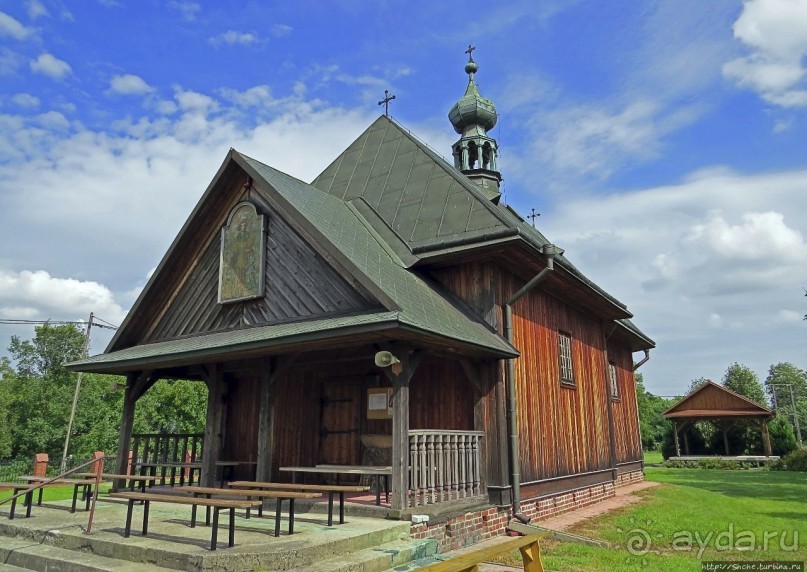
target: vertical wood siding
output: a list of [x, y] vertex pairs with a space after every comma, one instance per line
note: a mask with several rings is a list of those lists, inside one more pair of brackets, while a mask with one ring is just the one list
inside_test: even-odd
[[[278, 323], [301, 318], [354, 311], [369, 307], [371, 303], [351, 286], [332, 268], [288, 225], [262, 201], [253, 197], [258, 204], [258, 210], [268, 217], [268, 231], [266, 243], [265, 297], [257, 300], [221, 304], [217, 302], [219, 273], [220, 233], [215, 236], [200, 255], [194, 267], [188, 270], [189, 275], [177, 292], [166, 311], [151, 329], [145, 341], [152, 342], [193, 334], [224, 330], [253, 325]], [[224, 224], [225, 217], [219, 223]]]
[[[515, 364], [518, 399], [519, 442], [523, 483], [609, 468], [611, 464], [607, 404], [606, 374], [602, 336], [599, 323], [543, 292], [538, 288], [517, 302], [513, 309], [514, 343], [521, 353]], [[571, 334], [572, 340], [572, 359], [575, 382], [574, 387], [561, 386], [558, 344], [558, 330]], [[509, 296], [522, 286], [520, 280], [506, 280], [502, 295]]]
[[[608, 414], [609, 393], [604, 339], [600, 321], [543, 292], [540, 286], [515, 304], [513, 311], [514, 343], [522, 355], [515, 361], [522, 482], [529, 482], [611, 468], [613, 462], [641, 460], [641, 452], [630, 351], [613, 344], [609, 358], [617, 363], [617, 372], [622, 398], [613, 404], [616, 459], [611, 459]], [[491, 264], [471, 263], [432, 271], [438, 281], [467, 303], [470, 308], [501, 332], [501, 305], [526, 282], [522, 279], [514, 277]], [[558, 330], [571, 334], [575, 387], [568, 388], [560, 385]], [[492, 415], [498, 406], [500, 423], [504, 423], [502, 408], [503, 392], [497, 398], [494, 391], [486, 396], [486, 410]], [[505, 435], [499, 435], [501, 447], [506, 447]], [[492, 443], [498, 435], [490, 434], [489, 439]], [[505, 483], [507, 476], [501, 475], [500, 482]], [[500, 384], [504, 373], [499, 373]]]
[[620, 463], [643, 460], [643, 456], [640, 437], [635, 378], [634, 377], [632, 355], [628, 350], [609, 344], [609, 360], [616, 364], [617, 382], [619, 389], [620, 400], [613, 402], [614, 426], [617, 462]]

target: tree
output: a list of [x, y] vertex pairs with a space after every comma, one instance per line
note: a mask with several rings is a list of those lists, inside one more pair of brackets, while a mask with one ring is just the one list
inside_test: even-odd
[[764, 390], [757, 376], [751, 369], [744, 365], [736, 362], [729, 366], [724, 375], [722, 380], [723, 386], [761, 405], [765, 406], [767, 403]]
[[[36, 328], [34, 338], [28, 341], [13, 336], [9, 349], [15, 365], [7, 359], [0, 360], [0, 458], [30, 458], [34, 453], [49, 452], [53, 460], [61, 456], [77, 375], [66, 370], [63, 365], [80, 357], [84, 341], [84, 332], [72, 325], [51, 326], [47, 324]], [[88, 459], [93, 451], [100, 450], [112, 455], [116, 448], [120, 429], [123, 395], [117, 388], [118, 377], [93, 374], [84, 374], [71, 438], [70, 453], [79, 458]], [[138, 401], [135, 425], [137, 432], [199, 432], [203, 431], [206, 412], [207, 391], [203, 383], [184, 381], [164, 380], [159, 382]]]
[[687, 394], [691, 393], [709, 381], [708, 379], [703, 377], [699, 377], [691, 381], [688, 389]]
[[[788, 362], [782, 362], [770, 366], [768, 375], [765, 381], [765, 390], [771, 397], [771, 402], [779, 415], [787, 419], [791, 426], [795, 428], [795, 419], [797, 415], [802, 437], [807, 429], [807, 372]], [[791, 387], [793, 398], [791, 401]]]
[[672, 406], [675, 400], [665, 399], [647, 392], [644, 386], [642, 374], [636, 374], [636, 388], [642, 446], [644, 450], [660, 450], [665, 433], [671, 425], [669, 421], [662, 416], [663, 411]]

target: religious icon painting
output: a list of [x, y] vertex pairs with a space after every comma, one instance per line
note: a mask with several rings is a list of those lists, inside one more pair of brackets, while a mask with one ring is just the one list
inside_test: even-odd
[[259, 215], [254, 205], [248, 202], [241, 202], [231, 210], [227, 223], [221, 230], [221, 240], [218, 302], [222, 304], [264, 297], [265, 250], [265, 215]]

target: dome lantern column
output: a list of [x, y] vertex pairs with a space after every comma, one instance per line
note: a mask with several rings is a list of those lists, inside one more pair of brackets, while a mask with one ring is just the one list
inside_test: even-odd
[[460, 134], [460, 138], [452, 147], [455, 167], [480, 187], [486, 197], [496, 203], [501, 195], [499, 190], [501, 175], [498, 171], [498, 162], [497, 158], [498, 146], [496, 140], [488, 135], [488, 131], [494, 127], [498, 118], [493, 102], [480, 94], [474, 79], [479, 68], [472, 56], [473, 46], [468, 47], [469, 60], [464, 69], [470, 78], [465, 94], [450, 110], [448, 116], [456, 132]]

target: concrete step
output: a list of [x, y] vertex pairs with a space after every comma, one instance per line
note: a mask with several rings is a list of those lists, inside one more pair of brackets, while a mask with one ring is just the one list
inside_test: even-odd
[[[40, 509], [35, 518], [8, 520], [0, 518], [0, 539], [22, 543], [12, 547], [35, 546], [39, 555], [46, 547], [130, 562], [133, 570], [143, 570], [145, 565], [180, 570], [283, 570], [304, 569], [322, 560], [360, 551], [408, 537], [410, 523], [349, 518], [347, 524], [326, 527], [320, 517], [313, 519], [300, 514], [297, 519], [296, 533], [291, 537], [283, 533], [279, 539], [272, 536], [273, 519], [238, 519], [235, 548], [226, 549], [226, 516], [220, 523], [220, 549], [214, 552], [208, 550], [209, 527], [200, 526], [194, 529], [187, 527], [187, 515], [182, 511], [176, 513], [180, 518], [166, 520], [159, 505], [152, 509], [149, 537], [142, 537], [135, 526], [131, 538], [122, 539], [122, 513], [111, 520], [97, 523], [91, 535], [84, 535], [81, 527], [72, 522], [73, 515], [65, 512]], [[26, 565], [21, 561], [5, 560], [9, 565]], [[62, 570], [62, 568], [42, 567], [49, 570]], [[85, 570], [81, 568], [63, 568], [67, 570]]]
[[[4, 537], [0, 536], [0, 559], [4, 564], [0, 570], [10, 572], [14, 570], [33, 570], [43, 572], [141, 572], [144, 568], [143, 564], [101, 556], [95, 554], [61, 548], [49, 544], [37, 543], [20, 539]], [[171, 570], [169, 569], [151, 565], [148, 569], [156, 572]]]
[[412, 561], [431, 557], [437, 551], [437, 543], [432, 540], [400, 540], [318, 561], [304, 568], [309, 572], [382, 572], [393, 569], [397, 570], [401, 567], [409, 565]]

